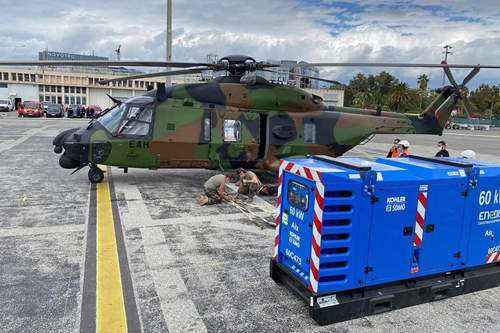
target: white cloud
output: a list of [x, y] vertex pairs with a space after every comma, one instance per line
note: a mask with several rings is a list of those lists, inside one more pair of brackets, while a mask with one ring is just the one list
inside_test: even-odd
[[[442, 45], [453, 44], [450, 63], [495, 64], [500, 58], [500, 9], [497, 0], [471, 2], [467, 0], [384, 0], [345, 0], [341, 2], [329, 0], [236, 0], [226, 1], [204, 0], [174, 0], [173, 20], [174, 36], [173, 59], [180, 61], [204, 61], [206, 54], [216, 52], [221, 56], [229, 54], [249, 54], [258, 60], [275, 59], [306, 60], [310, 62], [345, 62], [349, 61], [386, 62], [439, 63], [442, 58]], [[114, 1], [89, 0], [85, 2], [72, 0], [56, 2], [25, 0], [20, 6], [0, 0], [1, 8], [9, 8], [9, 21], [0, 23], [0, 43], [23, 42], [27, 47], [1, 47], [0, 60], [35, 59], [46, 46], [55, 51], [104, 55], [114, 60], [116, 47], [122, 44], [122, 59], [147, 60], [165, 60], [166, 0], [157, 0], [141, 3], [132, 0]], [[417, 76], [426, 72], [431, 78], [430, 86], [440, 86], [442, 74], [441, 70], [399, 69], [385, 69], [415, 87]], [[358, 70], [350, 68], [332, 68], [321, 71], [324, 75], [347, 83]], [[471, 83], [471, 87], [483, 82], [498, 84], [498, 70], [483, 71]], [[384, 69], [363, 69], [363, 73], [377, 73]], [[461, 81], [460, 75], [465, 76], [467, 71], [456, 71], [457, 80]]]

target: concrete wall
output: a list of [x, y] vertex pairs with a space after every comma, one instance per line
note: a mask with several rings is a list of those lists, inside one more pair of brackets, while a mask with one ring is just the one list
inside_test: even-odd
[[[23, 101], [38, 101], [38, 96], [37, 87], [36, 85], [28, 84], [9, 84], [9, 92], [12, 98], [13, 97], [18, 98], [22, 98]], [[11, 94], [16, 93], [16, 96]]]

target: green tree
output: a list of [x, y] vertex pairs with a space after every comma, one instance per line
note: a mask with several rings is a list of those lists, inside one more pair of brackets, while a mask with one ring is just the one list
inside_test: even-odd
[[425, 92], [426, 92], [429, 80], [428, 76], [425, 74], [421, 74], [423, 75], [420, 75], [417, 81], [420, 91], [420, 110], [422, 110], [422, 102], [424, 95], [425, 97]]
[[392, 93], [390, 96], [390, 101], [393, 109], [397, 111], [399, 113], [401, 109], [404, 109], [408, 103], [410, 99], [410, 91], [407, 83], [400, 83], [396, 84]]

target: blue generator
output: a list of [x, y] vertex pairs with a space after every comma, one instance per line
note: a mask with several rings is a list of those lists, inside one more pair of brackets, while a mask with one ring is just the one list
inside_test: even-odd
[[274, 256], [271, 260], [270, 275], [276, 282], [285, 284], [309, 305], [310, 315], [321, 325], [378, 313], [476, 291], [500, 285], [500, 165], [462, 159], [413, 157], [392, 159], [379, 159], [375, 162], [354, 158], [333, 158], [326, 156], [313, 156], [309, 159], [281, 160], [279, 176], [278, 211]]

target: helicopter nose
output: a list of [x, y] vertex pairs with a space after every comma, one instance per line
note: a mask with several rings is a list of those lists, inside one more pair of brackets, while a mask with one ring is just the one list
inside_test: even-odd
[[80, 128], [74, 128], [68, 130], [61, 133], [53, 140], [54, 148], [54, 153], [60, 154], [64, 149], [64, 154], [59, 158], [59, 163], [62, 168], [71, 169], [76, 168], [83, 164], [88, 164], [88, 143], [83, 142], [81, 133], [82, 129]]

